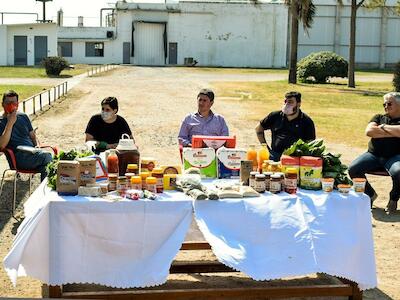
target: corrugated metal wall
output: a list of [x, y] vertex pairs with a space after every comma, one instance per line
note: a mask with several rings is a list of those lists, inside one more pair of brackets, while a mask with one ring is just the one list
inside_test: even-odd
[[135, 61], [137, 65], [152, 65], [159, 66], [165, 64], [164, 43], [164, 33], [165, 25], [157, 23], [136, 22], [134, 23], [135, 29], [134, 33], [135, 53]]

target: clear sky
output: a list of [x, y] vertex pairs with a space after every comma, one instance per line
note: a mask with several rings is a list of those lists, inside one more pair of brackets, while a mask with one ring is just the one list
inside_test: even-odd
[[[62, 7], [64, 14], [64, 26], [77, 26], [78, 20], [78, 16], [84, 16], [84, 26], [99, 26], [100, 8], [112, 7], [116, 0], [54, 0], [46, 3], [46, 19], [51, 19], [56, 22], [57, 11]], [[39, 18], [42, 19], [42, 2], [37, 2], [34, 0], [0, 0], [0, 12], [30, 12], [39, 13]], [[27, 23], [36, 22], [36, 16], [4, 15], [4, 24], [19, 23]], [[0, 25], [1, 23], [1, 13], [0, 15]], [[142, 1], [140, 2], [147, 2], [146, 0]]]

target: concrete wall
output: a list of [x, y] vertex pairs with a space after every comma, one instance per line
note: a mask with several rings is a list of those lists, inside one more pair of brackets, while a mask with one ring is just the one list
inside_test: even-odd
[[[371, 10], [361, 8], [357, 10], [356, 33], [356, 64], [363, 67], [373, 67], [375, 68], [389, 66], [400, 60], [400, 17], [382, 8]], [[318, 0], [316, 15], [313, 26], [309, 31], [309, 36], [301, 29], [299, 35], [299, 58], [305, 57], [312, 52], [325, 50], [334, 51], [348, 60], [350, 27], [350, 15], [351, 9], [348, 3], [344, 2], [345, 6], [341, 7], [330, 1], [321, 4]]]
[[27, 51], [28, 65], [34, 65], [34, 36], [47, 36], [48, 48], [48, 56], [57, 56], [57, 28], [56, 24], [19, 24], [17, 25], [7, 25], [7, 65], [14, 65], [14, 35], [23, 35], [27, 36]]
[[[58, 41], [63, 42], [72, 42], [72, 57], [66, 57], [67, 61], [72, 64], [97, 64], [120, 63], [123, 61], [121, 60], [117, 53], [118, 51], [117, 47], [118, 43], [116, 39], [118, 39], [115, 27], [58, 27]], [[104, 57], [86, 57], [85, 48], [86, 50], [86, 42], [104, 42]], [[113, 31], [113, 38], [107, 38], [107, 31]], [[121, 54], [122, 56], [122, 49]]]
[[[264, 3], [255, 5], [251, 4], [182, 2], [174, 5], [154, 4], [127, 4], [127, 10], [119, 10], [117, 20], [119, 48], [122, 48], [122, 42], [132, 42], [132, 22], [138, 21], [159, 22], [167, 22], [167, 29], [168, 43], [175, 41], [178, 45], [178, 65], [183, 65], [185, 57], [193, 57], [200, 66], [254, 67], [282, 67], [286, 66], [287, 20], [287, 10], [285, 6], [278, 4], [270, 4]], [[136, 57], [131, 57], [131, 63], [137, 64]], [[122, 49], [119, 54], [122, 61]]]
[[7, 26], [5, 25], [0, 25], [0, 65], [7, 65]]

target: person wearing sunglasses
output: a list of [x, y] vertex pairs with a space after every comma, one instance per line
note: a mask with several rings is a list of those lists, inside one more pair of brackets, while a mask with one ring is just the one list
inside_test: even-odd
[[85, 142], [94, 142], [94, 149], [95, 153], [99, 153], [109, 149], [113, 149], [117, 147], [119, 140], [123, 134], [127, 134], [132, 140], [133, 138], [132, 133], [126, 120], [117, 114], [118, 110], [118, 100], [114, 97], [105, 97], [101, 103], [101, 113], [92, 116], [85, 130], [86, 137]]
[[39, 150], [37, 147], [38, 142], [37, 141], [36, 135], [29, 118], [25, 113], [18, 111], [19, 101], [18, 103], [19, 96], [15, 91], [9, 90], [3, 94], [2, 101], [4, 112], [2, 116], [0, 116], [0, 149], [8, 148], [12, 149], [15, 155], [16, 163], [18, 169], [35, 170], [41, 174], [41, 182], [47, 176], [46, 167], [48, 163], [52, 161], [52, 155], [48, 152]]
[[281, 110], [272, 112], [262, 119], [256, 128], [256, 132], [258, 139], [261, 144], [266, 144], [266, 142], [264, 130], [271, 130], [271, 146], [267, 146], [270, 153], [270, 160], [279, 161], [283, 151], [290, 147], [294, 143], [301, 139], [304, 141], [310, 141], [316, 139], [315, 126], [311, 118], [300, 109], [301, 103], [301, 93], [292, 91], [285, 94], [283, 105]]
[[[384, 99], [383, 106], [385, 113], [375, 115], [368, 124], [365, 131], [367, 136], [371, 138], [368, 145], [368, 151], [353, 161], [349, 167], [349, 174], [351, 178], [357, 178], [361, 177], [365, 178], [366, 173], [385, 169], [390, 175], [392, 179], [393, 185], [389, 195], [389, 201], [386, 208], [388, 214], [394, 213], [397, 209], [397, 204], [400, 197], [400, 93], [396, 92], [392, 92], [384, 95]], [[367, 180], [365, 192], [371, 199], [371, 207], [373, 202], [377, 197], [377, 193]]]

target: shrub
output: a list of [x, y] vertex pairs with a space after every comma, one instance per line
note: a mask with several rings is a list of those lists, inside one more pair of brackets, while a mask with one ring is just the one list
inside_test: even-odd
[[333, 52], [327, 51], [323, 51], [319, 52], [313, 53], [300, 60], [297, 65], [297, 75], [300, 81], [304, 82], [308, 80], [312, 77], [316, 83], [326, 83], [329, 77], [340, 77], [344, 78], [347, 77], [348, 66], [348, 62], [342, 57]]
[[52, 57], [48, 57], [43, 59], [41, 64], [45, 67], [46, 73], [49, 76], [59, 76], [62, 70], [68, 68], [69, 64], [63, 57], [54, 56]]
[[393, 81], [393, 85], [395, 89], [396, 92], [400, 92], [400, 62], [398, 62], [395, 67]]

